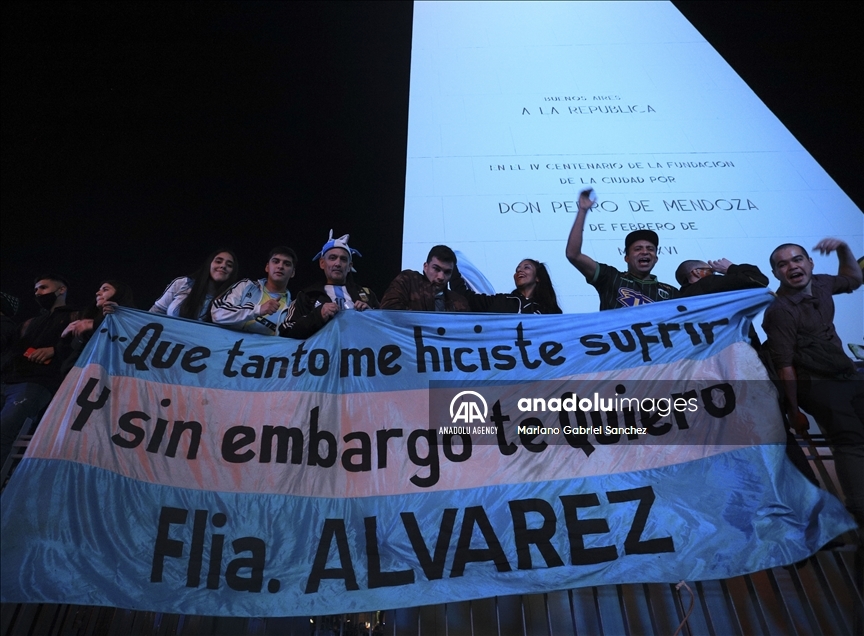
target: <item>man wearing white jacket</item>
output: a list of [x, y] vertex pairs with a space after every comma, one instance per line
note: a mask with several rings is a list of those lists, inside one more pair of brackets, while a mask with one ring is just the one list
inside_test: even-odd
[[297, 257], [293, 249], [281, 246], [272, 249], [265, 270], [267, 277], [259, 280], [244, 279], [239, 281], [213, 302], [211, 316], [214, 323], [236, 330], [267, 335], [277, 335], [278, 325], [284, 321], [291, 299], [290, 294], [287, 290], [288, 281], [294, 276]]

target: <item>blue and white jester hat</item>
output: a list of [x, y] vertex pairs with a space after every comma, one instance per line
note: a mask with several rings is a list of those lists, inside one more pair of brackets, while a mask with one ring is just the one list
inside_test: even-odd
[[328, 240], [323, 246], [321, 250], [312, 260], [316, 261], [323, 257], [326, 252], [334, 248], [340, 248], [345, 250], [349, 255], [349, 262], [351, 265], [351, 271], [356, 273], [356, 271], [353, 267], [353, 255], [362, 256], [358, 250], [351, 248], [348, 244], [349, 234], [346, 234], [338, 238], [333, 239], [333, 230], [330, 228]]

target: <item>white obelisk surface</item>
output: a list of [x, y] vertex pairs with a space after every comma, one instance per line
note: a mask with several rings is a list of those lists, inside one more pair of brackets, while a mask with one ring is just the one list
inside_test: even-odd
[[[858, 255], [864, 254], [864, 215], [766, 106], [670, 2], [416, 2], [414, 12], [402, 267], [420, 270], [430, 247], [441, 242], [461, 251], [488, 277], [499, 293], [513, 289], [512, 273], [520, 260], [529, 257], [546, 262], [565, 312], [590, 312], [598, 309], [597, 294], [563, 255], [581, 189], [595, 188], [599, 206], [588, 214], [583, 252], [623, 270], [623, 239], [630, 230], [646, 226], [660, 234], [659, 263], [653, 272], [663, 281], [675, 285], [674, 270], [682, 260], [727, 258], [734, 262], [757, 264], [777, 288], [768, 266], [768, 254], [782, 242], [800, 243], [809, 249], [825, 236], [843, 237]], [[860, 293], [836, 297], [838, 333], [845, 342], [864, 342], [864, 306]], [[812, 254], [818, 273], [836, 273], [837, 257]]]

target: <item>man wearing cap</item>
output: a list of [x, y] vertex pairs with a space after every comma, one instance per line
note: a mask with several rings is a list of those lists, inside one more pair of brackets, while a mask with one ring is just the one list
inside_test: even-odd
[[235, 330], [266, 335], [277, 335], [278, 326], [284, 319], [291, 301], [291, 295], [287, 288], [287, 284], [294, 275], [297, 258], [293, 249], [286, 246], [278, 246], [271, 250], [265, 270], [267, 277], [259, 280], [241, 279], [212, 302], [211, 315], [213, 322]]
[[587, 190], [580, 193], [577, 215], [567, 241], [566, 254], [569, 261], [586, 277], [586, 281], [597, 289], [600, 299], [600, 310], [636, 306], [677, 297], [677, 290], [672, 286], [658, 281], [651, 272], [658, 259], [657, 250], [659, 242], [657, 234], [650, 230], [639, 230], [629, 233], [625, 239], [625, 251], [624, 260], [628, 266], [626, 272], [622, 272], [611, 266], [597, 262], [582, 252], [582, 246], [585, 221], [588, 211], [593, 205], [592, 190]]
[[325, 276], [325, 282], [308, 287], [299, 293], [289, 309], [285, 319], [280, 326], [279, 332], [281, 336], [299, 339], [306, 339], [322, 328], [337, 312], [345, 310], [356, 310], [361, 311], [378, 308], [379, 304], [377, 298], [369, 288], [358, 286], [350, 275], [354, 271], [353, 264], [353, 255], [361, 256], [359, 252], [348, 245], [349, 234], [334, 239], [331, 228], [328, 240], [313, 260], [317, 260]]

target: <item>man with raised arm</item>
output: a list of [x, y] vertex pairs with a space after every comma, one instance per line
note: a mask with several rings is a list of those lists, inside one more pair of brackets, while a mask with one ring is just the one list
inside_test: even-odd
[[468, 301], [462, 296], [448, 289], [448, 284], [458, 260], [451, 248], [444, 245], [437, 245], [431, 249], [423, 266], [423, 274], [412, 270], [403, 270], [390, 284], [381, 301], [381, 308], [413, 311], [462, 312], [470, 311]]
[[672, 286], [658, 281], [651, 272], [658, 259], [657, 250], [659, 243], [658, 235], [652, 230], [637, 230], [628, 234], [625, 238], [625, 251], [624, 260], [627, 264], [627, 272], [622, 272], [609, 265], [597, 262], [582, 251], [585, 220], [589, 210], [594, 203], [592, 199], [593, 190], [586, 190], [580, 193], [577, 215], [567, 241], [566, 255], [571, 264], [579, 270], [590, 285], [594, 286], [600, 296], [600, 310], [636, 306], [677, 297], [677, 290]]
[[318, 331], [339, 311], [348, 310], [362, 311], [379, 307], [375, 294], [369, 288], [357, 286], [350, 273], [355, 272], [353, 265], [353, 255], [360, 255], [359, 251], [348, 246], [349, 234], [334, 239], [332, 228], [328, 239], [313, 260], [318, 260], [325, 277], [325, 283], [313, 285], [301, 291], [289, 308], [285, 321], [280, 325], [279, 332], [280, 336], [302, 339], [306, 339]]
[[265, 270], [267, 277], [259, 280], [243, 279], [237, 282], [213, 302], [211, 312], [212, 322], [235, 330], [268, 335], [277, 335], [278, 326], [284, 321], [291, 298], [287, 288], [288, 281], [294, 276], [297, 258], [294, 250], [289, 247], [279, 246], [271, 250]]
[[802, 245], [782, 244], [771, 253], [770, 262], [773, 274], [780, 282], [776, 301], [765, 311], [763, 327], [768, 337], [766, 344], [785, 391], [787, 413], [791, 425], [800, 433], [808, 431], [809, 423], [801, 408], [811, 414], [833, 447], [837, 477], [846, 496], [846, 505], [860, 526], [864, 527], [864, 376], [857, 374], [853, 362], [844, 354], [842, 343], [834, 327], [834, 294], [850, 293], [862, 285], [862, 271], [848, 245], [839, 239], [825, 238], [813, 248], [824, 255], [835, 251], [839, 260], [838, 275], [813, 274], [813, 261]]

